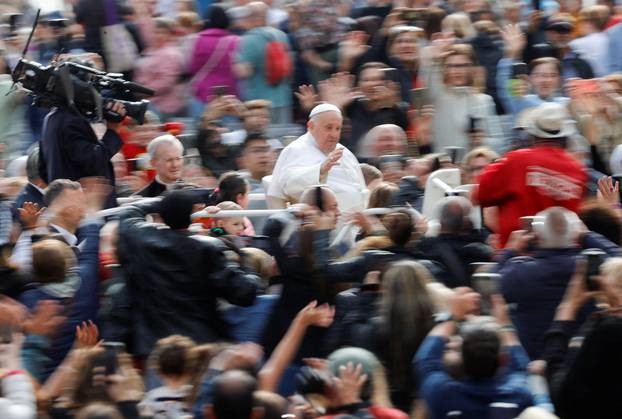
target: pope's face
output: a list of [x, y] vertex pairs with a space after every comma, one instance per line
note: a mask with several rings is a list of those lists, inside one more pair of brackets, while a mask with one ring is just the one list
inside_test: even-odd
[[327, 154], [333, 151], [339, 142], [340, 138], [342, 123], [342, 117], [336, 112], [330, 111], [328, 112], [323, 112], [308, 122], [308, 129], [316, 141], [321, 151]]

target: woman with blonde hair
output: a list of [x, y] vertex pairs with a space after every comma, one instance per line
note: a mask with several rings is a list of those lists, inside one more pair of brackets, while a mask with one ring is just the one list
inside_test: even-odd
[[468, 15], [464, 13], [452, 13], [444, 18], [441, 23], [442, 32], [451, 33], [460, 40], [466, 40], [475, 37], [476, 33], [475, 29]]
[[432, 124], [432, 147], [435, 152], [442, 152], [446, 146], [458, 146], [469, 149], [485, 145], [496, 151], [502, 151], [504, 147], [503, 140], [503, 132], [496, 111], [496, 106], [491, 96], [481, 93], [478, 87], [481, 72], [471, 45], [463, 44], [454, 44], [454, 38], [448, 35], [436, 40], [422, 52], [421, 65], [421, 72], [428, 90], [428, 96], [434, 106], [435, 112]]

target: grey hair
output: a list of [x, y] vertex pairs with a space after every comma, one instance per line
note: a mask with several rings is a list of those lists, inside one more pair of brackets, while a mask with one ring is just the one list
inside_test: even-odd
[[[441, 199], [436, 206], [436, 213], [441, 227], [449, 230], [453, 232], [460, 232], [464, 226], [464, 219], [470, 215], [472, 208], [472, 204], [467, 198], [460, 196], [451, 196]], [[461, 208], [459, 212], [455, 210], [457, 204]]]
[[151, 158], [155, 158], [158, 149], [161, 145], [166, 144], [177, 147], [182, 155], [184, 150], [183, 143], [178, 139], [174, 136], [169, 134], [165, 134], [157, 137], [155, 139], [151, 140], [147, 147], [147, 151]]
[[364, 158], [377, 157], [371, 155], [371, 151], [372, 147], [381, 131], [387, 130], [391, 131], [393, 135], [397, 137], [406, 147], [407, 143], [407, 136], [405, 131], [400, 127], [394, 124], [382, 124], [374, 127], [370, 130], [367, 133], [364, 137], [359, 146], [357, 155]]
[[579, 233], [582, 223], [577, 214], [563, 207], [551, 207], [537, 214], [533, 224], [534, 231], [538, 234], [540, 248], [568, 248], [573, 247], [575, 240]]
[[29, 152], [27, 156], [26, 167], [26, 174], [29, 181], [31, 182], [35, 180], [40, 179], [39, 166], [39, 147], [37, 146], [32, 148]]
[[63, 192], [67, 190], [80, 190], [82, 185], [78, 182], [65, 179], [56, 179], [49, 184], [44, 193], [43, 198], [44, 204], [49, 208], [59, 196], [60, 197]]

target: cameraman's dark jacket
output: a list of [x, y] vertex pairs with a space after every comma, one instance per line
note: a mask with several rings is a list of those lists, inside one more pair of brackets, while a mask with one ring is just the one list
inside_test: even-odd
[[[122, 145], [122, 140], [115, 131], [107, 129], [103, 137], [100, 141], [87, 121], [66, 108], [55, 108], [45, 117], [42, 138], [40, 142], [40, 153], [39, 170], [41, 178], [48, 184], [56, 179], [68, 179], [76, 181], [81, 178], [94, 176], [106, 178], [114, 188], [115, 183], [114, 172], [110, 159], [119, 151]], [[114, 193], [112, 193], [106, 202], [105, 208], [116, 206]]]
[[222, 298], [235, 305], [248, 306], [252, 304], [257, 292], [259, 281], [258, 277], [241, 269], [237, 264], [228, 261], [224, 253], [225, 247], [219, 239], [202, 236], [193, 236], [185, 231], [174, 230], [144, 221], [148, 210], [133, 206], [123, 210], [120, 221], [118, 251], [121, 264], [125, 272], [132, 310], [134, 351], [137, 356], [147, 356], [158, 339], [174, 334], [185, 335], [200, 343], [219, 341], [229, 338], [227, 326], [217, 310], [217, 298]]
[[[540, 359], [544, 348], [544, 335], [552, 323], [558, 305], [562, 299], [576, 268], [576, 260], [582, 249], [593, 248], [598, 248], [604, 251], [611, 257], [620, 256], [620, 248], [599, 234], [591, 232], [584, 236], [581, 248], [537, 249], [531, 257], [518, 257], [514, 251], [506, 249], [502, 255], [498, 267], [501, 278], [501, 291], [504, 297], [513, 309], [511, 313], [513, 322], [517, 329], [520, 341], [531, 359]], [[595, 307], [589, 303], [579, 315], [579, 321], [583, 321]]]

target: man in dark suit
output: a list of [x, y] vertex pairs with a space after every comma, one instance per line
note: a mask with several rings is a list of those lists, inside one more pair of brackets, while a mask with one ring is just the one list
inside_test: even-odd
[[[93, 128], [85, 118], [64, 107], [59, 107], [51, 110], [45, 118], [42, 138], [40, 142], [39, 170], [42, 180], [49, 184], [56, 179], [67, 179], [76, 181], [85, 177], [104, 177], [114, 187], [114, 172], [110, 159], [121, 149], [122, 141], [118, 134], [120, 123], [110, 121], [106, 122], [106, 130], [100, 140]], [[126, 111], [120, 102], [111, 102], [108, 106], [111, 111], [124, 116]], [[105, 208], [116, 206], [116, 198], [112, 192], [105, 204]]]
[[28, 154], [26, 165], [26, 171], [28, 183], [15, 198], [14, 203], [15, 214], [17, 214], [17, 209], [22, 207], [25, 202], [31, 202], [37, 204], [40, 208], [44, 207], [43, 197], [44, 191], [47, 186], [45, 182], [41, 178], [39, 174], [39, 147], [33, 147]]
[[181, 180], [184, 165], [183, 154], [184, 149], [182, 144], [175, 136], [168, 134], [154, 138], [148, 145], [147, 150], [151, 158], [151, 165], [156, 171], [156, 176], [154, 180], [144, 188], [135, 194], [144, 197], [157, 197], [164, 193]]

